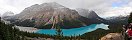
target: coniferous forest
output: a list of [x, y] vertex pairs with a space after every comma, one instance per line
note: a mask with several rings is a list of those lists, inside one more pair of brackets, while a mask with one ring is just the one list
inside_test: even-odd
[[[124, 25], [119, 23], [116, 25], [111, 25], [109, 26], [110, 30], [98, 29], [92, 32], [86, 33], [82, 35], [78, 36], [73, 36], [69, 37], [61, 35], [64, 33], [61, 32], [61, 28], [59, 27], [56, 28], [57, 33], [56, 34], [58, 35], [49, 35], [41, 34], [31, 33], [20, 31], [18, 31], [20, 30], [13, 27], [15, 25], [11, 24], [5, 24], [2, 20], [0, 23], [0, 40], [32, 40], [29, 38], [47, 38], [59, 40], [65, 40], [63, 39], [67, 40], [71, 39], [72, 40], [78, 40], [76, 39], [81, 40], [97, 40], [101, 38], [103, 36], [104, 36], [109, 33], [121, 33], [122, 31], [122, 25]], [[128, 20], [128, 23], [131, 23], [132, 21], [132, 12]]]

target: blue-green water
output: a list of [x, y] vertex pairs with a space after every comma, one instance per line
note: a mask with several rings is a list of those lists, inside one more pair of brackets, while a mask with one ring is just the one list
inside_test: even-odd
[[[64, 36], [76, 36], [81, 35], [85, 33], [93, 31], [99, 28], [101, 28], [107, 30], [108, 29], [108, 25], [106, 25], [102, 23], [100, 24], [94, 24], [87, 26], [79, 28], [67, 29], [62, 29], [63, 35]], [[56, 33], [55, 29], [40, 29], [35, 33], [44, 34], [55, 35]]]

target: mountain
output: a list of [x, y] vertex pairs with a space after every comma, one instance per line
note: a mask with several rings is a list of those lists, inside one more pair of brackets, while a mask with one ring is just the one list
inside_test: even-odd
[[[77, 11], [75, 10], [70, 9], [63, 6], [57, 3], [53, 2], [50, 3], [44, 3], [39, 5], [37, 4], [31, 6], [24, 9], [21, 13], [14, 16], [11, 18], [14, 19], [15, 17], [15, 21], [12, 23], [20, 26], [32, 26], [38, 28], [47, 28], [45, 29], [55, 28], [59, 26], [62, 28], [67, 28], [65, 29], [72, 28], [76, 28], [89, 25], [95, 23], [101, 23], [101, 20], [103, 19], [99, 19], [95, 17], [93, 17], [94, 15], [98, 17], [95, 12], [95, 14], [90, 13], [90, 15], [87, 15], [91, 17], [89, 18], [87, 18], [79, 15]], [[98, 20], [92, 19], [91, 19], [92, 17], [97, 19]]]
[[117, 17], [110, 17], [105, 19], [108, 20], [109, 23], [107, 24], [120, 24], [118, 23], [126, 25], [128, 22], [127, 23], [129, 16], [119, 16]]
[[81, 8], [76, 8], [78, 9], [75, 9], [79, 14], [80, 15], [89, 19], [91, 19], [95, 21], [99, 20], [104, 23], [106, 23], [108, 21], [98, 16], [95, 11], [90, 10]]
[[10, 11], [6, 12], [2, 15], [2, 18], [5, 18], [10, 17], [14, 15], [14, 13]]
[[91, 18], [99, 18], [99, 17], [94, 11], [86, 9], [78, 8], [76, 10], [79, 14], [80, 15], [84, 17]]

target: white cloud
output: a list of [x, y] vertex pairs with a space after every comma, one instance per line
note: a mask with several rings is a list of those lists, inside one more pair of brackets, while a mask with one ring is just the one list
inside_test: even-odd
[[100, 14], [105, 16], [100, 16], [105, 18], [106, 17], [118, 16], [123, 15], [121, 16], [125, 16], [129, 15], [130, 12], [132, 12], [132, 8], [130, 7], [117, 7], [113, 8], [110, 8], [105, 12], [102, 14]]
[[[15, 13], [15, 14], [19, 13], [25, 8], [35, 4], [41, 4], [47, 2], [56, 2], [69, 8], [83, 8], [93, 10], [99, 15], [103, 17], [107, 16], [105, 17], [109, 16], [120, 15], [119, 11], [120, 12], [121, 10], [121, 14], [125, 14], [123, 12], [129, 13], [127, 12], [131, 9], [132, 5], [132, 0], [0, 0], [0, 12], [1, 10], [0, 14], [2, 14], [7, 11], [11, 11]], [[114, 6], [117, 6], [117, 8], [114, 8], [113, 5], [114, 3], [115, 5]], [[107, 14], [108, 14], [109, 12], [109, 15], [104, 15]]]
[[1, 12], [0, 12], [1, 16], [4, 12], [9, 11], [11, 11], [16, 14], [20, 13], [23, 9], [24, 11], [24, 8], [28, 7], [35, 4], [40, 4], [44, 2], [49, 2], [47, 1], [39, 0], [41, 1], [35, 0], [23, 0], [25, 1], [21, 0], [0, 0], [0, 11], [3, 11]]

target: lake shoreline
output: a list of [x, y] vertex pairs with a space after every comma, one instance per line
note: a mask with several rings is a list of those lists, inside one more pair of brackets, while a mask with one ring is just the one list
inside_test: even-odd
[[[103, 29], [108, 30], [108, 28], [109, 30], [108, 25], [102, 23], [100, 24], [94, 24], [87, 26], [78, 28], [68, 29], [62, 29], [63, 35], [66, 36], [76, 36], [83, 35], [85, 33], [94, 31], [100, 28]], [[32, 27], [26, 27], [18, 26], [14, 26], [17, 28], [21, 31], [32, 33], [43, 34], [55, 35], [56, 34], [56, 30], [54, 29], [39, 29]]]

